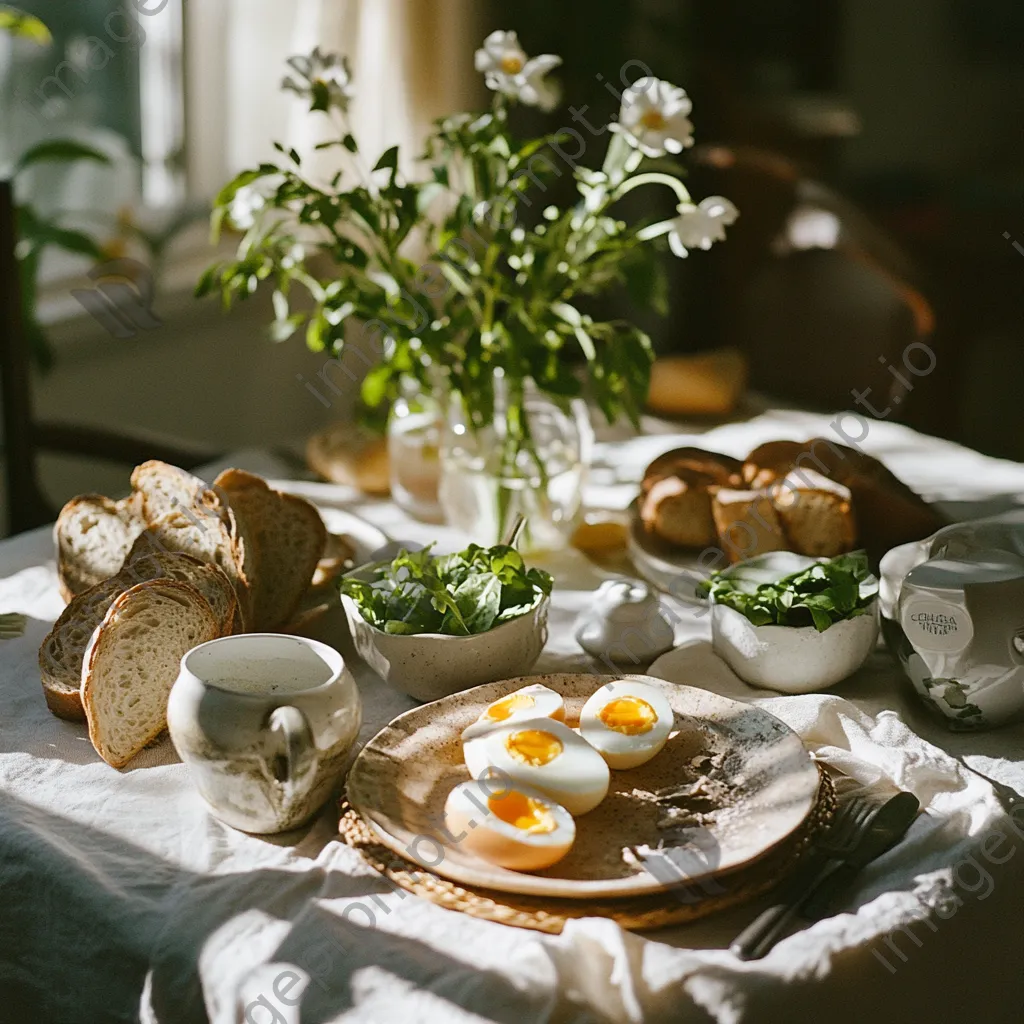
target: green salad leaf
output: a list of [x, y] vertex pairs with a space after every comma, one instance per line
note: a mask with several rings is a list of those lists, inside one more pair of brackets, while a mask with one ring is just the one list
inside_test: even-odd
[[386, 633], [400, 635], [435, 633], [457, 636], [475, 635], [528, 613], [552, 590], [553, 578], [541, 569], [527, 568], [519, 552], [506, 544], [487, 548], [472, 544], [463, 551], [441, 556], [432, 555], [430, 546], [418, 552], [401, 551], [394, 560], [372, 566], [369, 579], [342, 578], [339, 591], [352, 599], [366, 621]]
[[763, 572], [745, 575], [742, 568], [716, 572], [697, 586], [698, 593], [716, 603], [726, 605], [741, 613], [755, 625], [813, 626], [821, 633], [837, 622], [866, 613], [877, 595], [877, 581], [871, 574], [866, 553], [857, 551], [819, 562], [771, 582], [765, 582]]

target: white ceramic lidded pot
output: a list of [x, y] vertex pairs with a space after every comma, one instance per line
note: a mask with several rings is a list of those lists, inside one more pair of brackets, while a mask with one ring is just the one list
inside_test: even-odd
[[193, 648], [182, 658], [180, 672], [169, 697], [168, 722], [171, 739], [213, 815], [239, 830], [261, 834], [277, 833], [298, 827], [310, 819], [331, 794], [357, 736], [361, 722], [361, 703], [356, 684], [340, 653], [324, 643], [296, 636], [264, 633], [222, 637]]

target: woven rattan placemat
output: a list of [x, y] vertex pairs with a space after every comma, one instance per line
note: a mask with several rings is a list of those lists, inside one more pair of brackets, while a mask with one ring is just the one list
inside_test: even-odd
[[836, 807], [835, 791], [829, 775], [820, 768], [820, 786], [816, 805], [802, 826], [782, 844], [751, 865], [715, 879], [716, 885], [702, 889], [700, 884], [638, 897], [595, 901], [531, 897], [484, 889], [470, 889], [438, 876], [395, 853], [381, 844], [363, 818], [342, 800], [339, 829], [342, 839], [396, 886], [448, 909], [496, 922], [558, 935], [569, 919], [598, 916], [610, 918], [629, 930], [644, 930], [685, 923], [751, 900], [767, 891], [793, 870], [819, 833], [828, 826]]

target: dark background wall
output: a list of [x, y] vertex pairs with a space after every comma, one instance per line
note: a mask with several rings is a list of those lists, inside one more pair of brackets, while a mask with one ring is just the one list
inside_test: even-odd
[[[742, 215], [726, 246], [670, 266], [674, 312], [665, 322], [648, 322], [660, 350], [697, 350], [735, 343], [751, 352], [756, 384], [777, 392], [788, 384], [771, 368], [785, 362], [793, 400], [828, 405], [868, 383], [869, 367], [913, 338], [914, 294], [927, 304], [936, 327], [926, 336], [939, 362], [899, 413], [913, 424], [1001, 455], [1024, 459], [1024, 289], [1024, 255], [1011, 244], [1024, 242], [1024, 4], [1017, 0], [558, 0], [491, 0], [491, 27], [516, 27], [528, 52], [557, 52], [566, 59], [562, 74], [568, 100], [590, 105], [594, 124], [618, 108], [598, 74], [613, 82], [627, 60], [640, 56], [655, 74], [685, 86], [693, 99], [698, 143], [753, 147], [798, 167], [801, 180], [823, 184], [843, 215], [844, 232], [870, 255], [871, 271], [833, 253], [816, 252], [771, 268], [775, 243], [794, 207], [793, 189], [765, 174], [716, 173], [690, 155], [695, 195], [719, 190], [737, 200]], [[804, 357], [817, 346], [835, 355], [829, 379], [827, 360]], [[881, 292], [896, 289], [888, 314]], [[877, 309], [854, 327], [855, 311]], [[800, 292], [817, 300], [801, 307]]]

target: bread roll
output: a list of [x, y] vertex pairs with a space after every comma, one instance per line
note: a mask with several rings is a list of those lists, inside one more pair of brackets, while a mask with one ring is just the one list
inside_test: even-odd
[[879, 460], [855, 449], [818, 438], [808, 443], [820, 452], [826, 444], [830, 446], [831, 478], [842, 484], [850, 490], [858, 527], [859, 542], [877, 560], [893, 547], [929, 536], [948, 523], [947, 519], [896, 476]]
[[789, 549], [778, 514], [769, 496], [764, 491], [717, 488], [712, 495], [712, 512], [718, 543], [733, 563], [764, 553]]
[[747, 362], [742, 353], [732, 348], [694, 355], [665, 356], [657, 359], [652, 368], [647, 405], [653, 413], [668, 416], [698, 415], [705, 416], [725, 416], [734, 409], [745, 389], [747, 376]]
[[675, 475], [666, 477], [654, 483], [640, 501], [640, 515], [646, 530], [668, 543], [684, 547], [703, 548], [713, 544], [716, 538], [715, 527], [711, 512], [711, 497], [709, 489], [714, 480], [707, 475], [693, 470], [681, 469]]
[[856, 540], [856, 531], [849, 489], [812, 470], [801, 468], [792, 471], [781, 480], [772, 485], [769, 492], [790, 549], [800, 554], [813, 557], [832, 557], [853, 550]]
[[341, 423], [308, 438], [306, 449], [306, 460], [311, 469], [320, 476], [329, 481], [355, 487], [365, 493], [376, 496], [390, 495], [390, 464], [387, 440], [359, 429], [347, 423]]
[[819, 473], [847, 488], [851, 495], [851, 504], [857, 527], [857, 543], [867, 549], [870, 556], [876, 561], [891, 548], [907, 542], [924, 538], [945, 525], [945, 519], [874, 457], [826, 438], [814, 438], [805, 442], [783, 441], [768, 442], [756, 448], [748, 455], [743, 467], [743, 478], [751, 487], [766, 487], [781, 480], [795, 470], [807, 473]]

